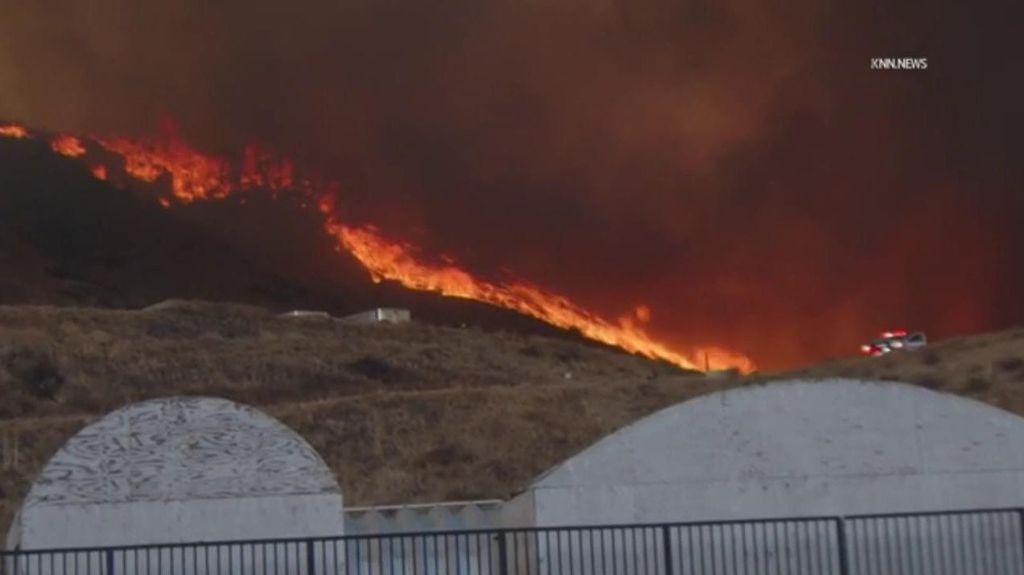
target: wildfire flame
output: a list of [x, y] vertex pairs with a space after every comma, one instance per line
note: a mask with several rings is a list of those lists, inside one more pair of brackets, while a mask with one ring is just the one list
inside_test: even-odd
[[[292, 189], [296, 186], [293, 164], [286, 160], [274, 157], [272, 153], [265, 151], [256, 146], [249, 145], [244, 149], [243, 159], [240, 180], [241, 187], [245, 189], [260, 188], [269, 189], [273, 191]], [[309, 182], [302, 184], [303, 191], [309, 191]]]
[[28, 131], [23, 127], [16, 124], [7, 123], [5, 124], [0, 124], [0, 136], [19, 139], [28, 137]]
[[[445, 296], [475, 300], [510, 309], [559, 327], [578, 330], [585, 337], [652, 358], [664, 360], [686, 368], [736, 368], [747, 373], [755, 368], [753, 362], [744, 355], [714, 346], [680, 350], [654, 339], [642, 326], [651, 322], [652, 310], [645, 305], [638, 305], [628, 314], [615, 321], [610, 321], [577, 305], [567, 298], [524, 281], [495, 282], [476, 277], [449, 258], [442, 258], [440, 264], [429, 263], [414, 246], [387, 240], [374, 226], [353, 226], [342, 222], [336, 207], [337, 184], [298, 177], [293, 163], [255, 146], [245, 147], [237, 170], [224, 159], [201, 153], [186, 145], [172, 122], [164, 121], [159, 139], [141, 140], [117, 137], [91, 139], [98, 146], [123, 158], [123, 170], [129, 176], [143, 182], [154, 182], [165, 177], [169, 182], [172, 197], [158, 198], [161, 205], [171, 207], [174, 202], [183, 203], [223, 198], [235, 192], [257, 189], [296, 194], [304, 205], [313, 203], [324, 218], [324, 229], [337, 243], [339, 249], [349, 252], [367, 269], [374, 281], [396, 281], [411, 289], [436, 292]], [[74, 157], [84, 155], [87, 150], [80, 139], [70, 136], [59, 136], [50, 143], [55, 152]], [[15, 124], [1, 124], [0, 135], [20, 138], [29, 136], [27, 130]], [[108, 167], [101, 164], [91, 166], [92, 175], [101, 180], [107, 179]]]
[[153, 182], [165, 174], [170, 177], [172, 195], [179, 201], [185, 203], [226, 197], [231, 193], [230, 178], [231, 170], [229, 165], [221, 159], [199, 154], [184, 144], [172, 129], [165, 127], [165, 138], [159, 141], [139, 142], [124, 138], [96, 138], [102, 147], [123, 157], [125, 162], [124, 170], [129, 175], [144, 182]]
[[[416, 260], [414, 247], [390, 242], [382, 238], [374, 228], [345, 226], [329, 214], [325, 228], [343, 247], [360, 261], [377, 281], [384, 279], [396, 281], [412, 289], [437, 292], [447, 296], [476, 300], [514, 310], [563, 328], [575, 329], [588, 338], [652, 358], [662, 359], [687, 368], [706, 365], [712, 367], [735, 367], [746, 373], [754, 369], [753, 363], [745, 356], [714, 347], [694, 349], [688, 353], [677, 351], [655, 340], [628, 317], [621, 318], [618, 323], [612, 323], [578, 306], [563, 296], [547, 292], [536, 286], [523, 282], [499, 285], [476, 278], [454, 265], [433, 266]], [[650, 318], [650, 310], [642, 305], [637, 311], [638, 319]]]
[[60, 135], [51, 140], [51, 147], [56, 153], [70, 157], [78, 157], [86, 154], [86, 149], [78, 138], [70, 135]]

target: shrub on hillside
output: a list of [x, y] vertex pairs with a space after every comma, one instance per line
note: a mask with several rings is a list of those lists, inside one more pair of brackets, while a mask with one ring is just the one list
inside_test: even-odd
[[929, 366], [936, 366], [942, 362], [942, 358], [940, 354], [934, 350], [929, 349], [925, 351], [921, 354], [921, 360], [924, 365]]
[[910, 381], [920, 386], [930, 389], [940, 389], [945, 385], [942, 379], [932, 374], [922, 374], [913, 377]]
[[53, 399], [65, 382], [56, 360], [50, 352], [32, 348], [21, 347], [10, 350], [3, 354], [2, 362], [4, 368], [22, 387], [26, 391], [33, 396], [46, 399]]
[[1017, 357], [1008, 357], [998, 361], [998, 367], [1005, 372], [1013, 373], [1024, 372], [1024, 359]]
[[372, 355], [368, 355], [348, 364], [347, 369], [368, 379], [374, 380], [386, 383], [395, 383], [409, 379], [410, 375], [407, 370], [384, 359]]
[[992, 386], [992, 381], [988, 379], [980, 377], [972, 377], [965, 383], [964, 390], [966, 393], [975, 395], [987, 392]]
[[257, 337], [261, 330], [261, 319], [253, 315], [239, 313], [232, 308], [223, 308], [211, 307], [208, 312], [200, 313], [189, 311], [164, 311], [147, 316], [145, 325], [146, 335], [161, 339], [194, 339], [207, 334], [215, 334], [226, 339], [250, 338]]

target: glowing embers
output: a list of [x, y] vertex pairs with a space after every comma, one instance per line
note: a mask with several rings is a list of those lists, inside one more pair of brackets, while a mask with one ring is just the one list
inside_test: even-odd
[[23, 127], [19, 125], [11, 123], [0, 123], [0, 136], [11, 138], [19, 139], [28, 138], [28, 131]]
[[53, 138], [50, 143], [52, 149], [59, 154], [69, 157], [78, 157], [85, 154], [86, 150], [81, 141], [76, 137], [68, 135], [60, 135]]
[[242, 188], [261, 188], [275, 191], [293, 187], [296, 183], [293, 164], [288, 160], [277, 158], [272, 154], [253, 145], [248, 145], [244, 151], [242, 165], [239, 181]]

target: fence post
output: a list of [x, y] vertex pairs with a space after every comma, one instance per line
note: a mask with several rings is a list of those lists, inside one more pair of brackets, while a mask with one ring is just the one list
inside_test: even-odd
[[114, 571], [114, 550], [109, 548], [106, 551], [106, 575], [113, 575]]
[[1024, 508], [1020, 509], [1017, 509], [1018, 518], [1018, 522], [1021, 534], [1021, 541], [1022, 549], [1021, 553], [1022, 563], [1022, 570], [1024, 570]]
[[666, 575], [673, 575], [674, 570], [671, 537], [670, 530], [671, 526], [665, 524], [662, 528], [663, 549], [663, 553]]
[[838, 552], [839, 570], [840, 575], [849, 575], [848, 555], [845, 524], [845, 518], [841, 516], [836, 517]]
[[308, 575], [316, 575], [315, 562], [314, 545], [314, 541], [310, 539], [306, 541], [306, 549], [307, 571]]
[[498, 531], [498, 545], [499, 575], [508, 575], [508, 564], [507, 545], [506, 536], [507, 532], [503, 531]]

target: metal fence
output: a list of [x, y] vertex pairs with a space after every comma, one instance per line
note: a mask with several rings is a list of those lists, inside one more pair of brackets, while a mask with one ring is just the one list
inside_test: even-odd
[[805, 575], [1024, 575], [1024, 509], [1005, 509], [951, 512], [614, 526], [512, 529], [279, 540], [113, 547], [109, 548], [0, 552], [0, 575], [432, 575], [438, 574], [471, 575]]

